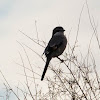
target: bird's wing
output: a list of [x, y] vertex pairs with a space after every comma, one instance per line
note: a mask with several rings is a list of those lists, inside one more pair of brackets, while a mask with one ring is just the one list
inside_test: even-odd
[[63, 40], [60, 36], [53, 36], [50, 40], [44, 52], [45, 54], [46, 55], [47, 55], [54, 51], [58, 48], [60, 48], [58, 47], [62, 44]]

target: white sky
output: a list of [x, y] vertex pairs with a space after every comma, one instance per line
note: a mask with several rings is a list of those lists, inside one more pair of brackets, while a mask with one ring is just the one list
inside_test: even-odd
[[[0, 0], [0, 70], [4, 73], [5, 77], [9, 80], [9, 82], [15, 83], [14, 82], [22, 79], [20, 75], [18, 73], [22, 74], [23, 71], [24, 70], [17, 66], [14, 61], [19, 61], [20, 63], [20, 58], [18, 52], [18, 50], [19, 52], [21, 47], [16, 43], [16, 40], [23, 42], [27, 44], [27, 42], [31, 48], [32, 46], [34, 45], [27, 40], [29, 39], [25, 39], [24, 36], [17, 30], [20, 30], [24, 32], [28, 35], [33, 37], [36, 38], [36, 31], [35, 24], [35, 20], [37, 20], [37, 26], [39, 34], [39, 38], [48, 42], [51, 36], [52, 29], [56, 26], [60, 25], [64, 27], [66, 31], [65, 34], [69, 33], [70, 29], [72, 28], [70, 40], [70, 44], [71, 42], [73, 44], [76, 34], [79, 16], [83, 5], [85, 2], [85, 0]], [[86, 5], [85, 4], [84, 9], [82, 15], [79, 34], [78, 40], [79, 38], [78, 44], [80, 45], [80, 49], [84, 55], [83, 51], [88, 47], [91, 36], [93, 32], [93, 31], [90, 24], [87, 11]], [[100, 0], [88, 0], [89, 7], [91, 15], [92, 17], [93, 15], [96, 24], [98, 24], [98, 29], [97, 27], [99, 39], [100, 37], [100, 33], [99, 35], [100, 28], [99, 24], [100, 20]], [[95, 38], [93, 40], [92, 46], [94, 55], [96, 59], [97, 65], [99, 65], [100, 64], [99, 59], [100, 58], [99, 53], [97, 42]], [[40, 52], [38, 53], [41, 54], [42, 54], [43, 50], [39, 51], [39, 50], [39, 48], [35, 48], [33, 47], [36, 50]], [[37, 64], [38, 62], [35, 58], [35, 60], [33, 63]], [[44, 66], [44, 62], [42, 67], [43, 68]], [[1, 82], [2, 84], [2, 79]]]

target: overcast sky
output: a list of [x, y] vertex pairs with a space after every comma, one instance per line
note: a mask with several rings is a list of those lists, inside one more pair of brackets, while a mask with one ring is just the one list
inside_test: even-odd
[[[20, 58], [19, 55], [18, 51], [20, 51], [20, 49], [16, 40], [23, 42], [29, 43], [28, 40], [28, 39], [23, 38], [24, 36], [18, 31], [20, 30], [26, 33], [28, 35], [33, 37], [31, 38], [36, 38], [36, 34], [35, 19], [37, 22], [37, 27], [40, 39], [45, 41], [48, 42], [51, 36], [53, 28], [59, 25], [63, 26], [65, 28], [66, 32], [65, 31], [66, 37], [70, 30], [71, 29], [72, 29], [70, 37], [70, 43], [74, 44], [73, 43], [75, 39], [79, 17], [82, 7], [85, 2], [85, 0], [0, 0], [0, 70], [2, 71], [9, 81], [13, 83], [18, 81], [20, 76], [18, 73], [22, 74], [21, 73], [20, 68], [13, 62], [16, 61]], [[82, 52], [88, 47], [90, 39], [92, 35], [93, 31], [89, 21], [89, 16], [87, 10], [86, 4], [85, 3], [84, 8], [82, 14], [80, 27], [78, 40], [78, 45], [80, 45], [80, 49]], [[88, 2], [89, 7], [91, 16], [93, 17], [95, 22], [97, 26], [98, 36], [100, 39], [100, 33], [99, 35], [100, 27], [99, 23], [100, 21], [100, 0], [87, 0]], [[100, 63], [99, 58], [100, 58], [99, 54], [100, 54], [97, 43], [97, 42], [94, 36], [94, 38], [92, 44], [94, 56], [95, 56], [97, 64], [99, 65]], [[33, 46], [31, 42], [29, 45], [29, 46]], [[42, 54], [43, 50], [42, 51], [41, 49], [40, 54]], [[2, 85], [2, 79], [0, 82]], [[33, 63], [37, 63], [37, 61]]]

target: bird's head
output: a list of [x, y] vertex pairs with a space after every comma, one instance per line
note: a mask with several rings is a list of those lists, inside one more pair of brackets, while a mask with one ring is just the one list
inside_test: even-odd
[[52, 36], [53, 35], [57, 32], [64, 32], [65, 31], [63, 27], [59, 26], [57, 28], [56, 26], [53, 30]]

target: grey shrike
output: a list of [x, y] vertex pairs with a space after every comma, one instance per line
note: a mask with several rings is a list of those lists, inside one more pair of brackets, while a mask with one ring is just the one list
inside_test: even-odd
[[46, 62], [45, 67], [42, 75], [41, 80], [42, 81], [44, 77], [48, 67], [50, 60], [54, 57], [56, 57], [63, 62], [63, 60], [61, 60], [58, 56], [62, 54], [65, 49], [67, 44], [67, 40], [64, 34], [65, 29], [64, 31], [63, 27], [59, 26], [53, 29], [53, 31], [52, 36], [46, 48], [45, 49], [43, 55], [44, 53], [47, 59], [46, 58]]

